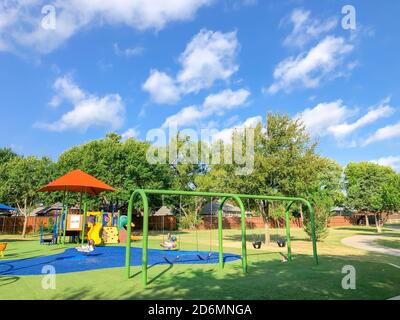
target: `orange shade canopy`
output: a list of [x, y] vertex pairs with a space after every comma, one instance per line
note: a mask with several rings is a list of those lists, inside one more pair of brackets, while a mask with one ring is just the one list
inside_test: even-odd
[[41, 192], [63, 191], [74, 192], [81, 192], [86, 193], [92, 195], [96, 195], [104, 191], [115, 191], [115, 189], [105, 183], [86, 173], [81, 170], [74, 170], [57, 179], [45, 186], [36, 191]]

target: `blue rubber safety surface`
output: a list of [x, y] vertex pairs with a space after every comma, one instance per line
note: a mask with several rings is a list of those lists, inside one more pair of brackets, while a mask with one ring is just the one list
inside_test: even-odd
[[[15, 260], [0, 260], [0, 275], [40, 275], [48, 272], [43, 267], [49, 265], [55, 268], [55, 272], [59, 274], [109, 268], [120, 267], [125, 266], [125, 246], [111, 246], [109, 247], [96, 247], [95, 251], [88, 253], [79, 252], [73, 248], [67, 249], [63, 252], [55, 255], [44, 256]], [[148, 249], [148, 266], [166, 264], [214, 264], [218, 263], [218, 252], [211, 253], [202, 251], [173, 251], [153, 249]], [[131, 247], [131, 266], [138, 266], [142, 264], [142, 249]], [[241, 259], [241, 255], [231, 254], [224, 254], [224, 262], [234, 261]]]

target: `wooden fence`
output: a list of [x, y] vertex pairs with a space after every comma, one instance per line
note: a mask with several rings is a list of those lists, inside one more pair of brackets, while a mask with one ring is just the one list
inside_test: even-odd
[[[13, 216], [11, 217], [0, 217], [0, 234], [22, 234], [25, 217], [21, 216]], [[45, 227], [49, 226], [50, 221], [51, 217], [37, 217], [31, 216], [33, 217], [28, 217], [27, 224], [26, 233], [38, 233], [42, 225]]]
[[[0, 217], [0, 234], [22, 234], [24, 222], [25, 217], [21, 216], [14, 216], [12, 217]], [[177, 225], [175, 216], [150, 216], [149, 219], [149, 229], [161, 231], [162, 230], [176, 230], [176, 225]], [[49, 216], [41, 217], [37, 216], [28, 217], [26, 233], [28, 234], [39, 233], [41, 226], [48, 227], [54, 219], [53, 217], [47, 217]], [[141, 230], [142, 228], [142, 223], [143, 219], [139, 217], [133, 217], [133, 222], [135, 225], [134, 229]]]
[[[177, 221], [175, 216], [149, 216], [149, 230], [162, 231], [172, 231], [177, 229]], [[24, 217], [20, 216], [16, 216], [14, 217], [0, 217], [0, 234], [21, 234], [23, 229]], [[45, 228], [51, 224], [50, 219], [55, 220], [51, 217], [28, 217], [27, 226], [27, 233], [38, 233], [42, 224]], [[334, 216], [329, 219], [328, 226], [332, 227], [349, 226], [355, 224], [355, 219], [351, 217], [341, 216]], [[241, 217], [223, 217], [223, 229], [240, 229], [241, 225]], [[204, 216], [199, 228], [200, 229], [218, 229], [218, 221], [216, 216]], [[262, 217], [246, 217], [246, 227], [249, 229], [264, 228], [264, 222]], [[270, 220], [269, 224], [271, 228], [285, 228], [285, 223], [284, 219], [278, 220]], [[134, 230], [142, 230], [143, 218], [141, 217], [133, 217], [133, 222], [135, 225]], [[291, 220], [290, 224], [291, 228], [302, 228], [301, 219], [297, 218]]]

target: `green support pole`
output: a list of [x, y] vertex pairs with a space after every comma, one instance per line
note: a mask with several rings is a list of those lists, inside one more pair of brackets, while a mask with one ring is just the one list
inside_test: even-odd
[[147, 197], [145, 193], [143, 193], [142, 196], [143, 203], [144, 207], [143, 220], [143, 233], [142, 240], [143, 238], [142, 251], [142, 285], [145, 286], [147, 285], [147, 270], [148, 248], [148, 222], [149, 218], [148, 201]]
[[131, 228], [132, 218], [133, 202], [136, 196], [140, 195], [142, 199], [144, 211], [143, 216], [143, 225], [142, 248], [142, 282], [143, 286], [147, 286], [147, 271], [148, 249], [148, 217], [149, 213], [148, 206], [148, 199], [145, 192], [142, 190], [136, 190], [132, 195], [129, 202], [128, 211], [127, 239], [126, 248], [125, 267], [126, 275], [129, 280], [130, 274], [130, 262], [131, 240]]
[[65, 245], [66, 230], [66, 226], [68, 211], [68, 207], [66, 206], [64, 210], [65, 210], [64, 218], [63, 223], [63, 237], [62, 244]]
[[82, 245], [84, 244], [85, 230], [86, 225], [87, 209], [87, 205], [88, 204], [84, 203], [84, 208], [83, 217], [82, 226], [81, 241]]
[[219, 266], [222, 270], [224, 266], [223, 261], [223, 243], [222, 220], [222, 216], [223, 206], [226, 201], [231, 197], [235, 201], [240, 208], [241, 212], [241, 233], [242, 239], [241, 237], [242, 243], [242, 268], [244, 273], [248, 272], [247, 271], [247, 259], [246, 236], [246, 218], [245, 211], [243, 203], [241, 199], [235, 195], [230, 195], [226, 197], [223, 197], [218, 211], [218, 222], [219, 254]]
[[[61, 232], [61, 226], [63, 226], [62, 215], [65, 209], [66, 196], [67, 190], [66, 192], [66, 187], [64, 187], [63, 198], [62, 202], [62, 206], [61, 213], [59, 221], [60, 227], [58, 230], [59, 235], [59, 239], [58, 243], [62, 243], [64, 244], [62, 239], [63, 239], [60, 230]], [[62, 231], [63, 233], [64, 235], [64, 226]], [[65, 226], [65, 223], [64, 224]]]
[[307, 204], [310, 214], [310, 219], [312, 231], [313, 252], [314, 259], [316, 264], [318, 265], [319, 261], [318, 263], [317, 245], [316, 233], [315, 228], [315, 219], [314, 210], [311, 204], [309, 203]]
[[233, 197], [239, 205], [241, 212], [241, 221], [242, 241], [242, 265], [243, 273], [247, 273], [247, 257], [246, 238], [246, 218], [245, 209], [242, 201], [239, 197], [235, 196], [236, 197]]
[[[127, 239], [126, 250], [126, 257], [125, 266], [127, 278], [130, 278], [130, 257], [131, 235], [131, 229], [133, 202], [136, 196], [140, 195], [142, 199], [144, 209], [143, 226], [143, 231], [142, 278], [143, 286], [147, 285], [147, 266], [148, 244], [148, 200], [147, 195], [171, 195], [190, 196], [213, 197], [222, 198], [224, 203], [228, 198], [233, 199], [239, 205], [241, 212], [242, 249], [242, 264], [243, 272], [247, 273], [247, 260], [246, 237], [246, 212], [241, 198], [248, 199], [291, 202], [290, 206], [295, 202], [300, 202], [306, 205], [309, 209], [312, 228], [313, 252], [315, 263], [318, 264], [317, 246], [315, 232], [315, 222], [314, 211], [309, 201], [302, 198], [296, 197], [271, 196], [257, 195], [233, 194], [228, 193], [208, 192], [184, 191], [168, 190], [138, 189], [133, 192], [129, 201], [128, 214]], [[219, 239], [219, 262], [221, 268], [221, 260], [223, 268], [222, 241], [222, 202], [218, 215], [218, 221], [219, 229], [218, 233]], [[288, 239], [288, 250], [291, 250], [290, 239], [290, 223], [288, 223], [290, 205], [286, 213], [286, 223]]]
[[286, 228], [287, 246], [287, 252], [288, 260], [290, 261], [292, 260], [291, 251], [291, 243], [290, 226], [290, 220], [289, 211], [291, 206], [293, 202], [288, 206], [287, 205], [285, 212], [286, 224]]
[[[56, 219], [57, 231], [57, 240], [56, 238], [57, 244], [59, 244], [61, 240], [60, 236], [61, 238], [60, 228], [61, 230], [61, 219], [62, 215], [61, 215], [59, 215], [58, 210], [59, 209], [56, 209], [56, 213], [57, 215]], [[63, 210], [62, 208], [61, 213], [62, 214], [62, 210]]]
[[127, 227], [126, 246], [126, 247], [125, 267], [127, 279], [131, 278], [130, 277], [130, 261], [131, 241], [131, 228], [132, 216], [133, 202], [135, 194], [136, 193], [133, 193], [130, 199], [128, 207], [128, 212], [127, 214], [128, 218]]
[[223, 212], [223, 205], [226, 200], [226, 198], [223, 198], [221, 201], [218, 211], [218, 241], [219, 247], [218, 245], [219, 255], [219, 267], [221, 271], [224, 267], [223, 258], [223, 233], [222, 228], [223, 220], [222, 216]]

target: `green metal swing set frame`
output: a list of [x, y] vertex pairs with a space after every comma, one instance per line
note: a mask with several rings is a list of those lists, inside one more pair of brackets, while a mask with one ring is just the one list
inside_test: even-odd
[[127, 239], [126, 244], [125, 270], [127, 278], [130, 278], [131, 233], [131, 228], [133, 205], [134, 201], [140, 196], [143, 204], [143, 220], [142, 253], [142, 283], [145, 287], [148, 283], [148, 268], [147, 264], [148, 258], [148, 237], [149, 215], [149, 206], [148, 195], [192, 196], [208, 197], [221, 199], [218, 211], [218, 247], [219, 267], [220, 271], [224, 268], [223, 253], [222, 208], [228, 199], [234, 200], [240, 208], [241, 214], [241, 219], [242, 269], [243, 273], [247, 273], [247, 259], [246, 236], [246, 221], [245, 208], [242, 199], [266, 200], [271, 201], [282, 201], [288, 203], [285, 210], [286, 231], [287, 241], [287, 257], [290, 262], [292, 258], [290, 232], [290, 217], [289, 210], [294, 203], [299, 202], [305, 204], [309, 210], [312, 235], [313, 256], [315, 264], [318, 264], [318, 259], [315, 228], [315, 217], [314, 210], [310, 202], [303, 198], [297, 197], [269, 196], [225, 193], [170, 190], [137, 189], [132, 194], [130, 198], [128, 209]]

